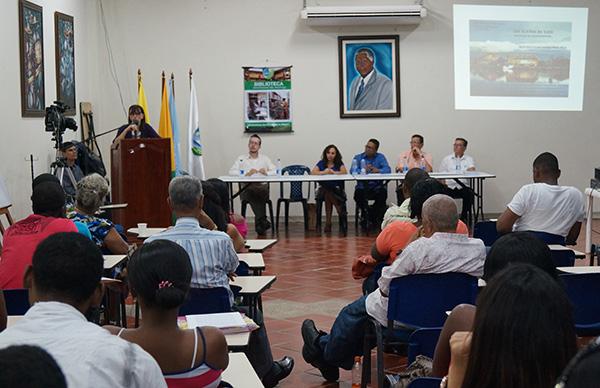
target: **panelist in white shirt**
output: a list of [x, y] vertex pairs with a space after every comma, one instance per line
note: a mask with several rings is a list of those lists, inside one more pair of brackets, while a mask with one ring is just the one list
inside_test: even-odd
[[[262, 175], [264, 176], [276, 174], [276, 167], [268, 156], [259, 153], [262, 141], [258, 135], [254, 134], [250, 136], [248, 144], [248, 153], [239, 156], [233, 164], [229, 171], [229, 175], [236, 175], [255, 176]], [[255, 230], [260, 235], [264, 235], [271, 225], [266, 216], [266, 203], [269, 198], [269, 188], [267, 183], [252, 183], [244, 186], [240, 195], [241, 201], [248, 201], [255, 216]]]
[[[457, 173], [463, 173], [467, 171], [475, 171], [475, 163], [473, 158], [465, 153], [468, 143], [466, 139], [458, 137], [454, 140], [453, 149], [453, 153], [444, 157], [440, 165], [440, 172]], [[472, 189], [466, 186], [466, 180], [462, 179], [459, 181], [464, 184], [461, 185], [452, 179], [446, 180], [447, 189], [444, 193], [453, 198], [462, 198], [462, 203], [461, 220], [467, 221], [469, 211], [474, 201], [474, 193]]]

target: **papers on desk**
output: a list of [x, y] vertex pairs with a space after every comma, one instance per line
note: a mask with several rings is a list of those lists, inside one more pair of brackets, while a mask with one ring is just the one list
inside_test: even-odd
[[251, 253], [252, 252], [262, 252], [269, 247], [277, 243], [277, 239], [249, 239], [245, 241], [245, 245]]
[[242, 314], [238, 312], [228, 312], [226, 313], [202, 314], [186, 315], [185, 319], [188, 328], [192, 328], [206, 326], [218, 327], [224, 334], [241, 333], [251, 331], [259, 327], [254, 321], [246, 317]]

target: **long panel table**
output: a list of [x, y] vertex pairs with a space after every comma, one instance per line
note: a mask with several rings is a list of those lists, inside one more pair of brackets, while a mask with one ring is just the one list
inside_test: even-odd
[[[352, 174], [328, 175], [286, 175], [264, 176], [220, 176], [219, 179], [227, 183], [229, 187], [231, 206], [233, 210], [233, 200], [244, 190], [245, 186], [241, 186], [239, 192], [234, 192], [233, 184], [237, 183], [241, 185], [247, 183], [268, 183], [295, 182], [312, 182], [335, 181], [368, 181], [379, 180], [387, 182], [392, 181], [401, 181], [405, 179], [405, 173], [377, 174], [362, 175]], [[483, 197], [484, 193], [483, 186], [485, 179], [495, 178], [497, 176], [490, 173], [478, 171], [469, 171], [462, 173], [451, 173], [435, 172], [429, 173], [430, 177], [437, 179], [452, 179], [463, 186], [462, 180], [466, 180], [467, 184], [475, 193], [474, 203], [475, 209], [475, 222], [479, 220], [479, 215], [483, 219], [485, 219], [483, 211]]]

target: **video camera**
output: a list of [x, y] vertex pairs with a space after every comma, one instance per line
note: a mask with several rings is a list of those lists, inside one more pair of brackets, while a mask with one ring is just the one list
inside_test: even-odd
[[66, 129], [70, 129], [76, 131], [78, 127], [76, 121], [72, 118], [65, 117], [64, 114], [69, 107], [60, 101], [54, 101], [54, 104], [45, 108], [45, 131], [54, 133], [53, 140], [56, 142], [55, 147], [56, 149], [60, 148], [62, 141], [62, 136]]

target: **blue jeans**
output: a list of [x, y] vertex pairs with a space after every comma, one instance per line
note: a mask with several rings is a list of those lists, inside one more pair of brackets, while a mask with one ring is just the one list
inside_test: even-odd
[[327, 364], [348, 370], [352, 369], [354, 357], [363, 355], [363, 345], [366, 328], [370, 318], [366, 310], [365, 300], [367, 296], [362, 297], [346, 306], [339, 313], [331, 329], [330, 334], [321, 336], [318, 343], [323, 353], [323, 359]]

